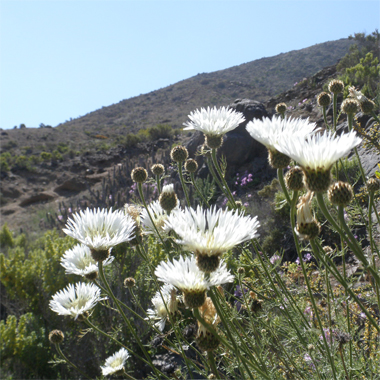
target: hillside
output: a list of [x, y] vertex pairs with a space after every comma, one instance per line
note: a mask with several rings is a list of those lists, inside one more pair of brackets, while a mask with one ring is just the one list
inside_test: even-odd
[[[171, 138], [145, 142], [127, 147], [121, 139], [124, 135], [165, 123], [175, 129], [181, 127], [189, 112], [200, 107], [232, 104], [236, 98], [246, 98], [262, 102], [270, 115], [276, 103], [284, 100], [295, 108], [293, 116], [309, 117], [315, 121], [321, 121], [320, 111], [315, 103], [315, 95], [322, 90], [322, 85], [336, 74], [336, 62], [347, 52], [352, 41], [343, 39], [255, 61], [212, 73], [199, 75], [150, 93], [122, 101], [117, 104], [97, 110], [77, 119], [61, 124], [55, 128], [23, 129], [8, 130], [0, 132], [2, 152], [8, 152], [17, 160], [9, 173], [2, 172], [1, 191], [1, 225], [8, 223], [11, 228], [31, 232], [52, 227], [46, 221], [46, 213], [50, 212], [54, 216], [61, 202], [74, 205], [85, 198], [92, 205], [97, 189], [101, 192], [102, 181], [122, 162], [124, 186], [130, 186], [129, 170], [135, 165], [149, 164], [156, 161], [169, 163], [168, 150], [173, 142], [185, 142], [190, 136], [180, 134]], [[51, 153], [52, 157], [41, 162], [40, 152]], [[307, 97], [308, 102], [300, 104]], [[302, 82], [295, 86], [295, 82]]]

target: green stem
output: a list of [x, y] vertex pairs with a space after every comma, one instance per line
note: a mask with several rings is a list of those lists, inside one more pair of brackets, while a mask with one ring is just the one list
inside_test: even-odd
[[153, 364], [150, 357], [146, 351], [140, 339], [137, 334], [135, 327], [132, 326], [131, 323], [125, 314], [118, 300], [114, 295], [105, 277], [103, 267], [103, 263], [101, 260], [98, 264], [99, 271], [99, 275], [104, 285], [108, 295], [111, 297], [117, 308], [124, 321], [127, 325], [129, 329], [134, 337], [144, 355], [147, 359], [151, 367], [157, 376], [160, 374]]
[[207, 158], [207, 165], [210, 171], [212, 176], [220, 189], [227, 197], [230, 202], [232, 203], [230, 198], [229, 198], [228, 194], [225, 193], [223, 186], [218, 177], [217, 173], [216, 173], [213, 165], [212, 160], [211, 158]]
[[310, 243], [312, 247], [313, 251], [316, 256], [330, 272], [335, 278], [347, 291], [352, 298], [353, 298], [360, 308], [365, 314], [373, 326], [380, 332], [380, 327], [377, 322], [368, 311], [353, 291], [350, 285], [346, 282], [341, 274], [329, 256], [324, 254], [323, 248], [321, 247], [319, 242], [312, 240]]
[[190, 173], [191, 180], [192, 184], [194, 187], [197, 193], [202, 199], [204, 203], [207, 207], [208, 208], [210, 207], [208, 202], [206, 198], [204, 196], [200, 191], [197, 185], [195, 180], [194, 173]]
[[158, 194], [162, 193], [161, 192], [161, 180], [160, 175], [156, 175], [156, 179]]
[[190, 201], [189, 199], [188, 192], [183, 176], [182, 164], [180, 161], [178, 164], [178, 171], [180, 179], [181, 184], [183, 189], [187, 204], [188, 207], [191, 207]]
[[343, 211], [340, 215], [338, 211], [339, 219], [343, 228], [343, 230], [335, 221], [330, 214], [325, 204], [322, 193], [317, 193], [316, 195], [318, 202], [320, 208], [325, 217], [348, 245], [355, 255], [363, 264], [365, 270], [369, 270], [375, 278], [377, 282], [380, 282], [380, 278], [378, 274], [369, 264], [361, 248], [350, 230], [346, 224], [344, 220]]
[[380, 120], [378, 116], [372, 111], [371, 110], [371, 114], [374, 119], [380, 124]]
[[59, 354], [63, 359], [64, 360], [70, 365], [77, 371], [81, 374], [86, 378], [90, 378], [83, 372], [73, 363], [64, 355], [59, 345], [60, 344], [55, 344], [56, 349]]
[[333, 128], [334, 132], [336, 132], [337, 120], [337, 94], [334, 93], [333, 96]]
[[283, 174], [283, 169], [277, 169], [277, 176], [283, 192], [287, 201], [290, 206], [291, 202], [289, 194], [285, 185]]
[[222, 185], [222, 190], [227, 196], [235, 210], [237, 208], [236, 203], [231, 192], [222, 172], [218, 163], [216, 154], [217, 150], [218, 149], [213, 148], [211, 153], [212, 159], [214, 166], [217, 171], [221, 181], [222, 181], [223, 187]]
[[328, 125], [327, 118], [326, 110], [326, 106], [323, 106], [322, 108], [323, 112], [323, 116], [325, 125], [327, 129], [330, 129], [330, 126]]
[[212, 351], [207, 351], [207, 356], [208, 362], [210, 366], [211, 371], [218, 380], [220, 377], [219, 373], [217, 369], [214, 356]]

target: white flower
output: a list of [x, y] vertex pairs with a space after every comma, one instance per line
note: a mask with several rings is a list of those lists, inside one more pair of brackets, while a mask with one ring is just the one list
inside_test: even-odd
[[176, 289], [171, 285], [167, 284], [164, 284], [159, 291], [158, 290], [152, 300], [153, 305], [154, 309], [147, 309], [148, 319], [157, 320], [155, 325], [160, 331], [164, 330], [165, 325], [168, 315], [168, 311], [173, 315], [177, 309], [178, 311], [178, 302], [176, 293]]
[[195, 256], [184, 258], [180, 256], [179, 260], [173, 260], [173, 262], [161, 262], [155, 270], [155, 274], [160, 281], [174, 286], [184, 293], [199, 292], [204, 292], [212, 286], [216, 286], [233, 281], [234, 277], [226, 268], [226, 264], [222, 261], [217, 270], [213, 272], [207, 277], [204, 272], [200, 271], [196, 263]]
[[119, 371], [120, 371], [124, 370], [124, 366], [126, 361], [129, 357], [129, 353], [128, 352], [125, 348], [121, 348], [121, 349], [110, 357], [106, 359], [105, 366], [101, 367], [103, 376], [106, 376], [114, 374]]
[[308, 191], [306, 195], [300, 197], [299, 202], [297, 205], [297, 224], [302, 225], [310, 224], [314, 222], [314, 217], [311, 210], [311, 202], [314, 194], [310, 191]]
[[244, 241], [252, 239], [258, 236], [257, 230], [260, 225], [256, 217], [245, 216], [237, 211], [218, 210], [214, 207], [204, 210], [199, 205], [195, 211], [193, 208], [185, 208], [183, 211], [179, 210], [174, 210], [170, 215], [166, 223], [166, 228], [172, 228], [179, 237], [177, 243], [182, 245], [188, 250], [197, 255], [218, 256]]
[[356, 99], [359, 103], [361, 103], [368, 100], [366, 96], [360, 91], [356, 90], [355, 87], [351, 86], [350, 88], [349, 86], [349, 92], [351, 97]]
[[[152, 234], [157, 235], [156, 228], [160, 234], [168, 231], [169, 230], [164, 231], [164, 226], [168, 216], [167, 212], [162, 208], [159, 201], [154, 201], [148, 205], [148, 209], [142, 209], [140, 216], [140, 222], [142, 226], [143, 230], [145, 234]], [[150, 216], [149, 218], [148, 210], [154, 222], [152, 223]], [[172, 185], [165, 185], [168, 186], [174, 186]]]
[[306, 172], [310, 170], [328, 171], [335, 162], [344, 156], [353, 148], [360, 144], [362, 140], [357, 135], [354, 131], [347, 133], [342, 133], [339, 137], [334, 133], [329, 131], [322, 134], [316, 134], [305, 137], [297, 135], [295, 136], [284, 136], [275, 146], [277, 150], [295, 160]]
[[203, 108], [192, 112], [188, 116], [191, 121], [183, 124], [187, 127], [183, 130], [197, 130], [202, 132], [206, 135], [219, 136], [224, 134], [238, 127], [240, 123], [244, 122], [245, 119], [242, 113], [223, 107], [219, 109], [215, 107], [211, 108], [211, 110], [208, 106], [207, 110]]
[[63, 229], [66, 234], [76, 239], [83, 244], [87, 245], [91, 249], [98, 251], [108, 250], [113, 247], [123, 242], [129, 241], [134, 237], [133, 232], [134, 232], [135, 224], [131, 216], [125, 215], [123, 211], [112, 211], [112, 207], [110, 210], [102, 209], [90, 210], [88, 207], [86, 210], [73, 214], [73, 219], [69, 219], [66, 225], [67, 228]]
[[[66, 251], [61, 259], [61, 264], [65, 269], [65, 274], [74, 274], [84, 276], [98, 271], [98, 265], [92, 257], [90, 249], [86, 245], [78, 244], [71, 249]], [[111, 264], [114, 258], [112, 256], [103, 262], [103, 266]]]
[[276, 144], [285, 136], [293, 136], [297, 135], [304, 137], [310, 134], [314, 131], [317, 124], [309, 122], [309, 119], [299, 119], [301, 118], [293, 119], [291, 118], [283, 120], [281, 116], [273, 116], [272, 120], [264, 116], [263, 120], [255, 119], [247, 124], [246, 129], [253, 138], [263, 144], [270, 150], [276, 149]]
[[100, 292], [102, 290], [93, 284], [79, 283], [75, 283], [75, 288], [73, 284], [69, 284], [64, 290], [61, 290], [55, 294], [49, 304], [49, 307], [59, 315], [67, 315], [73, 317], [76, 319], [81, 315], [90, 310], [100, 301], [106, 299], [101, 297]]

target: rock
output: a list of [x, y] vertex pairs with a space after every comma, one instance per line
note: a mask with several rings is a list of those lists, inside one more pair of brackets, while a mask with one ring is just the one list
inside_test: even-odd
[[77, 193], [83, 191], [87, 189], [87, 183], [85, 179], [80, 177], [74, 177], [67, 180], [66, 180], [60, 185], [54, 189], [54, 193], [55, 192], [60, 195], [67, 195], [67, 193]]
[[54, 196], [50, 194], [46, 193], [40, 193], [29, 197], [21, 201], [19, 204], [22, 207], [28, 206], [32, 204], [40, 202], [44, 202], [49, 201], [54, 199]]

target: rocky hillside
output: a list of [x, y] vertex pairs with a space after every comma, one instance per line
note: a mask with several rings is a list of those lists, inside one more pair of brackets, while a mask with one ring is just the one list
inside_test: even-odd
[[[217, 105], [231, 106], [242, 111], [259, 109], [262, 115], [272, 115], [276, 104], [284, 100], [289, 107], [289, 115], [296, 117], [308, 117], [319, 125], [323, 124], [322, 114], [316, 103], [316, 96], [330, 79], [336, 76], [337, 50], [343, 57], [351, 41], [339, 40], [284, 54], [275, 57], [263, 59], [214, 73], [202, 74], [160, 90], [120, 102], [54, 128], [30, 129], [26, 128], [1, 132], [2, 149], [16, 155], [22, 154], [28, 157], [43, 151], [48, 153], [58, 149], [62, 157], [38, 162], [28, 167], [16, 165], [7, 173], [2, 172], [1, 191], [1, 225], [7, 223], [14, 230], [20, 229], [31, 234], [38, 234], [41, 230], [55, 226], [59, 227], [63, 218], [76, 207], [88, 205], [110, 205], [119, 206], [133, 198], [133, 189], [129, 174], [134, 165], [142, 165], [148, 168], [155, 162], [161, 162], [170, 167], [169, 151], [172, 144], [180, 142], [187, 145], [193, 158], [201, 138], [194, 133], [180, 134], [127, 146], [117, 142], [116, 136], [127, 131], [136, 133], [139, 127], [148, 128], [160, 123], [179, 129], [190, 111], [198, 107]], [[254, 175], [254, 189], [258, 190], [276, 174], [267, 166], [265, 152], [258, 148], [256, 157], [249, 154], [239, 155], [243, 150], [237, 144], [247, 140], [236, 135], [225, 144], [236, 155], [228, 157], [230, 176], [248, 171]], [[261, 85], [252, 84], [266, 66], [268, 73], [265, 80], [257, 79], [266, 84], [264, 92], [260, 90]], [[334, 60], [333, 65], [324, 67], [322, 61]], [[321, 57], [319, 69], [315, 65], [318, 59], [312, 60], [312, 56]], [[295, 63], [303, 62], [299, 69]], [[246, 151], [256, 151], [251, 146]]]

